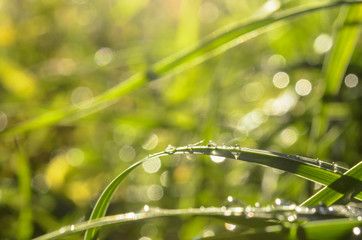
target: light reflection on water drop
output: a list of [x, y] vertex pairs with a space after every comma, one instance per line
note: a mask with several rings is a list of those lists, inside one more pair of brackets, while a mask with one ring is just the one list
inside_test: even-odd
[[230, 231], [233, 231], [236, 227], [236, 225], [228, 223], [225, 223], [225, 228]]
[[210, 157], [212, 161], [216, 163], [220, 163], [224, 161], [225, 159], [225, 157], [211, 155]]
[[211, 148], [216, 149], [217, 145], [214, 141], [209, 141], [207, 145], [207, 147]]
[[353, 233], [356, 237], [357, 236], [361, 235], [361, 228], [359, 227], [354, 227], [353, 229]]
[[166, 149], [164, 151], [167, 153], [173, 153], [177, 150], [176, 149], [174, 146], [170, 145], [168, 145]]
[[73, 231], [74, 231], [75, 227], [74, 225], [71, 225], [70, 230]]
[[125, 214], [125, 218], [131, 220], [135, 218], [135, 213], [134, 212], [130, 212]]

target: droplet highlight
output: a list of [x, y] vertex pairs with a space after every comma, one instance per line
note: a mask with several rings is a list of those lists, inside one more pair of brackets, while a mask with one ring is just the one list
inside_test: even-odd
[[176, 149], [174, 146], [170, 145], [168, 145], [164, 151], [167, 153], [173, 153], [177, 150]]
[[214, 141], [209, 141], [207, 145], [207, 147], [211, 148], [216, 149], [217, 145]]

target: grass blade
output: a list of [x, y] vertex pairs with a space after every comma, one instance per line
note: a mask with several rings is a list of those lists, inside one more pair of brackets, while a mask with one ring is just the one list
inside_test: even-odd
[[334, 219], [332, 220], [328, 220], [309, 222], [303, 225], [298, 228], [298, 235], [301, 237], [297, 239], [321, 240], [342, 239], [359, 239], [358, 236], [354, 236], [355, 238], [352, 237], [353, 233], [352, 229], [362, 225], [360, 220], [356, 219]]
[[20, 207], [20, 213], [19, 218], [17, 224], [18, 228], [17, 235], [18, 239], [28, 239], [32, 236], [33, 230], [32, 219], [33, 221], [32, 212], [32, 205], [31, 207], [32, 198], [31, 179], [32, 181], [31, 172], [31, 168], [29, 162], [29, 160], [25, 154], [23, 150], [17, 141], [15, 141], [16, 146], [17, 150], [16, 156], [17, 160], [17, 172], [19, 184], [19, 195], [21, 200], [20, 202], [21, 206]]
[[88, 229], [97, 228], [118, 224], [141, 221], [154, 218], [172, 217], [189, 215], [220, 219], [226, 222], [245, 225], [245, 226], [254, 227], [278, 226], [281, 221], [288, 222], [288, 216], [294, 216], [302, 222], [309, 220], [315, 220], [334, 217], [348, 219], [348, 221], [354, 221], [354, 219], [358, 219], [360, 212], [359, 208], [353, 208], [349, 209], [343, 206], [335, 206], [336, 211], [330, 214], [323, 214], [315, 208], [305, 207], [298, 207], [294, 206], [266, 207], [231, 207], [233, 208], [220, 207], [177, 209], [144, 208], [144, 210], [136, 213], [132, 212], [105, 217], [91, 221], [83, 222], [73, 225], [65, 226], [58, 230], [39, 237], [33, 240], [44, 240], [62, 237], [84, 231]]
[[[104, 216], [105, 216], [108, 207], [112, 197], [115, 191], [119, 185], [125, 178], [126, 176], [142, 163], [145, 161], [143, 160], [137, 162], [124, 171], [120, 174], [108, 185], [99, 198], [93, 210], [89, 220], [92, 220], [100, 218]], [[92, 228], [94, 229], [89, 229], [86, 233], [84, 239], [87, 240], [93, 239], [96, 235], [98, 229]]]
[[[357, 192], [357, 193], [361, 192], [362, 186], [362, 161], [356, 165], [348, 171], [335, 181], [322, 189], [310, 198], [300, 205], [303, 206], [314, 206], [321, 202], [322, 202], [328, 206], [335, 203], [335, 202], [343, 197], [347, 199], [348, 202], [344, 203], [347, 204], [351, 199], [351, 195]], [[333, 189], [339, 189], [337, 191]]]
[[329, 95], [334, 96], [338, 94], [342, 81], [351, 58], [358, 41], [361, 30], [362, 10], [362, 4], [355, 5], [346, 7], [345, 12], [338, 23], [338, 33], [335, 39], [335, 43], [330, 54], [326, 59], [326, 61], [324, 64], [325, 70], [326, 94]]
[[348, 5], [362, 3], [362, 1], [337, 1], [339, 2], [319, 3], [313, 3], [299, 7], [295, 9], [278, 12], [269, 16], [251, 21], [246, 23], [241, 23], [221, 29], [194, 46], [184, 50], [151, 66], [146, 72], [136, 74], [100, 95], [96, 97], [89, 108], [81, 109], [71, 106], [45, 114], [14, 127], [7, 129], [0, 134], [3, 136], [12, 136], [39, 128], [56, 124], [64, 120], [75, 119], [80, 118], [100, 110], [114, 103], [121, 97], [137, 89], [145, 84], [149, 81], [170, 75], [184, 70], [202, 62], [244, 42], [259, 35], [264, 32], [270, 30], [273, 25], [282, 21], [325, 9], [336, 7], [347, 4]]

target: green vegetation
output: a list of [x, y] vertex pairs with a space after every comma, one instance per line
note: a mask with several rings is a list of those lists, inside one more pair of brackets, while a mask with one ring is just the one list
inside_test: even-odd
[[76, 239], [151, 239], [357, 239], [362, 235], [361, 107], [361, 39], [362, 1], [215, 1], [167, 0], [105, 1], [68, 0], [30, 2], [0, 1], [0, 137], [1, 141], [0, 174], [0, 205], [1, 239], [53, 239], [57, 238]]

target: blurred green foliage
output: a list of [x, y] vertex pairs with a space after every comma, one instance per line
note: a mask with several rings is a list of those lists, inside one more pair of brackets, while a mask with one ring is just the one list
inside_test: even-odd
[[[318, 158], [350, 167], [361, 161], [362, 142], [361, 79], [362, 74], [361, 39], [357, 37], [357, 44], [338, 90], [331, 95], [324, 95], [325, 80], [322, 66], [326, 56], [332, 47], [339, 29], [341, 7], [316, 12], [284, 23], [272, 30], [201, 64], [175, 75], [151, 82], [136, 91], [121, 98], [119, 102], [95, 114], [79, 119], [63, 121], [55, 126], [41, 128], [12, 137], [2, 137], [0, 144], [0, 239], [17, 238], [24, 239], [51, 231], [64, 225], [87, 219], [98, 196], [111, 179], [136, 161], [151, 153], [163, 150], [168, 144], [183, 145], [211, 139], [219, 143], [238, 144], [244, 147], [257, 148]], [[51, 111], [69, 105], [82, 109], [92, 102], [93, 98], [132, 75], [145, 70], [152, 64], [196, 42], [221, 27], [254, 17], [268, 15], [274, 11], [300, 5], [309, 1], [263, 0], [248, 1], [136, 0], [109, 0], [105, 1], [73, 0], [10, 1], [0, 0], [0, 132], [48, 112], [53, 118]], [[131, 174], [117, 192], [109, 212], [116, 213], [143, 208], [145, 204], [167, 208], [181, 208], [207, 206], [221, 206], [229, 194], [251, 205], [257, 202], [265, 204], [278, 197], [301, 203], [316, 190], [304, 180], [275, 170], [228, 160], [218, 165], [207, 158], [174, 156], [163, 160], [158, 169], [147, 172], [140, 168]], [[133, 224], [129, 227], [106, 229], [101, 233], [111, 239], [122, 236], [126, 239], [137, 239], [145, 236], [155, 239], [191, 238], [209, 230], [216, 231], [224, 226], [220, 222], [196, 218], [172, 219]]]

